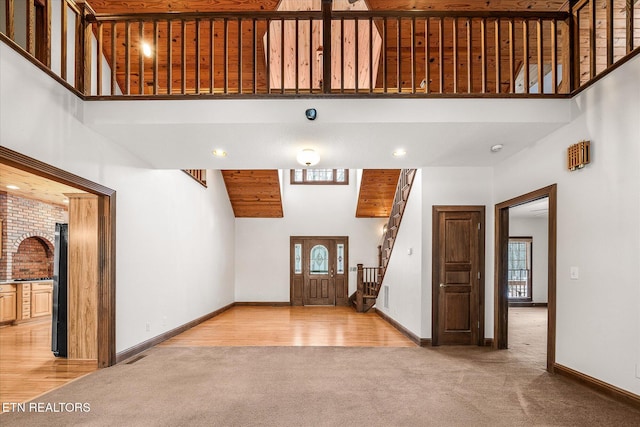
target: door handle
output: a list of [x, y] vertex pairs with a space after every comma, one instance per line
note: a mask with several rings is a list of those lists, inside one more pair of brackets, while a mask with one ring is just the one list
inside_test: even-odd
[[445, 283], [440, 283], [440, 288], [445, 288], [449, 286], [444, 284]]

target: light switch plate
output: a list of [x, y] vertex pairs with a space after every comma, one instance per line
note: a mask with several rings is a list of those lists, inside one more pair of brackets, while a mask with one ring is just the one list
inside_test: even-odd
[[571, 267], [570, 270], [570, 279], [573, 280], [578, 280], [579, 278], [579, 268], [577, 267]]

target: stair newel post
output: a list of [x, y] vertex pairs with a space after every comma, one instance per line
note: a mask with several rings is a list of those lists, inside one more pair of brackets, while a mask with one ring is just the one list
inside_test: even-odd
[[364, 291], [363, 268], [363, 264], [357, 264], [357, 280], [356, 303], [356, 312], [363, 312], [364, 308], [364, 297], [363, 299]]

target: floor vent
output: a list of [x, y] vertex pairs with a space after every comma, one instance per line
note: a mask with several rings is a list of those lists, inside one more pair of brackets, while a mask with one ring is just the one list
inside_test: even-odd
[[132, 364], [146, 357], [146, 355], [138, 355], [125, 363], [129, 365]]

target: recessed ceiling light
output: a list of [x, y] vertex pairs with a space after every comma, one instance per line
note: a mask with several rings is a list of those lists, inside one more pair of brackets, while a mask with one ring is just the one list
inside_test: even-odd
[[14, 190], [18, 190], [19, 188], [19, 187], [15, 185], [9, 184], [10, 185], [6, 185], [6, 188]]
[[401, 157], [406, 155], [407, 154], [406, 150], [402, 149], [398, 149], [393, 152], [393, 156], [396, 157]]
[[219, 149], [214, 149], [216, 150], [213, 150], [212, 154], [217, 157], [225, 157], [227, 156], [227, 152], [223, 150]]
[[496, 144], [491, 147], [491, 151], [495, 153], [496, 152], [500, 151], [503, 147], [503, 145], [501, 144]]

